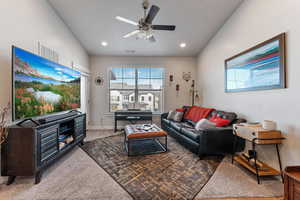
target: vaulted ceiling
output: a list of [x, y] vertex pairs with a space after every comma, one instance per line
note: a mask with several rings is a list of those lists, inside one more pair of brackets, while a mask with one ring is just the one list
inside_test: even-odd
[[[120, 16], [136, 21], [143, 16], [142, 0], [48, 0], [58, 14], [82, 44], [90, 55], [124, 55], [147, 56], [195, 56], [201, 51], [218, 30], [233, 13], [243, 0], [150, 0], [150, 4], [155, 4], [161, 8], [153, 23], [156, 24], [173, 24], [177, 26], [175, 32], [161, 31], [155, 31], [156, 43], [151, 43], [148, 41], [140, 39], [137, 41], [135, 37], [124, 39], [122, 36], [134, 30], [134, 26], [116, 20], [115, 17]], [[184, 42], [188, 45], [184, 48], [180, 48], [179, 44]], [[105, 40], [109, 45], [105, 47], [100, 44]]]

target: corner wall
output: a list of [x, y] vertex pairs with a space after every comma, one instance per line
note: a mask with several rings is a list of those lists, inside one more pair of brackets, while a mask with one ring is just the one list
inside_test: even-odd
[[29, 0], [23, 1], [17, 0], [1, 1], [0, 14], [0, 107], [6, 105], [11, 99], [11, 46], [14, 45], [37, 54], [38, 42], [58, 52], [60, 56], [60, 64], [70, 66], [72, 61], [77, 65], [84, 66], [80, 69], [84, 71], [89, 71], [89, 59], [86, 52], [67, 27], [51, 7], [46, 0]]
[[[166, 111], [180, 107], [183, 105], [187, 105], [191, 104], [191, 98], [189, 92], [191, 81], [187, 82], [183, 80], [182, 76], [183, 72], [191, 72], [194, 80], [195, 78], [197, 61], [195, 57], [137, 57], [131, 56], [125, 57], [111, 56], [92, 56], [90, 60], [91, 66], [92, 81], [91, 84], [91, 122], [92, 128], [112, 128], [114, 123], [113, 120], [113, 115], [109, 113], [108, 90], [109, 86], [108, 71], [111, 67], [120, 67], [125, 65], [158, 66], [165, 68], [165, 79], [164, 102], [164, 110]], [[96, 76], [102, 76], [104, 79], [104, 86], [95, 86], [94, 80]], [[174, 81], [171, 86], [169, 83], [168, 78], [170, 74], [174, 74]], [[177, 96], [177, 93], [174, 86], [178, 83], [180, 86], [180, 91]], [[159, 115], [154, 120], [159, 122]]]
[[[250, 121], [262, 121], [266, 119], [273, 120], [278, 123], [278, 128], [283, 131], [287, 139], [280, 149], [284, 165], [299, 165], [300, 161], [300, 124], [299, 120], [300, 108], [300, 81], [299, 77], [300, 73], [299, 61], [300, 27], [300, 2], [292, 0], [245, 0], [240, 7], [220, 30], [198, 57], [198, 62], [197, 73], [199, 81], [199, 85], [202, 89], [203, 105], [220, 109], [237, 112], [241, 117], [245, 117]], [[224, 93], [224, 60], [283, 32], [287, 32], [287, 80], [288, 88], [286, 89], [233, 93]], [[273, 166], [278, 168], [276, 153], [274, 147], [263, 147], [259, 152], [261, 158]]]

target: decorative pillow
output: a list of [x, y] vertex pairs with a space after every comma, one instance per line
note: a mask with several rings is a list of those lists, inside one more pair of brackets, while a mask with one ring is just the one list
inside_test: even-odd
[[172, 110], [170, 111], [169, 112], [167, 118], [169, 120], [173, 120], [176, 113], [177, 112]]
[[185, 113], [181, 112], [176, 112], [174, 116], [173, 120], [177, 122], [181, 122], [183, 117], [183, 114]]
[[185, 115], [185, 120], [190, 120], [196, 122], [197, 122], [202, 119], [207, 118], [212, 111], [213, 111], [215, 110], [211, 108], [207, 108], [196, 106], [192, 106], [189, 110]]
[[228, 126], [230, 124], [230, 120], [226, 120], [216, 115], [212, 116], [209, 120], [211, 122], [215, 123], [217, 127], [221, 127]]
[[182, 108], [178, 108], [177, 110], [176, 108], [176, 112], [184, 112], [186, 110]]
[[216, 126], [216, 124], [206, 119], [202, 119], [198, 121], [195, 126], [195, 129], [199, 131], [200, 130], [211, 128], [215, 128]]

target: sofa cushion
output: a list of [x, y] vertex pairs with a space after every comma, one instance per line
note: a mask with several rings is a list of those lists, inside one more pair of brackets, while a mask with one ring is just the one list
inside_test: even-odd
[[186, 122], [182, 122], [181, 124], [182, 128], [192, 128], [193, 130], [194, 126], [190, 123]]
[[169, 125], [170, 124], [170, 120], [164, 118], [163, 117], [162, 122]]
[[182, 134], [191, 139], [198, 142], [199, 140], [199, 136], [200, 138], [201, 131], [198, 131], [194, 129], [188, 128], [182, 128], [181, 130], [181, 134]]
[[194, 122], [198, 122], [200, 120], [204, 118], [207, 118], [212, 111], [214, 111], [215, 110], [211, 108], [207, 108], [196, 106], [192, 106], [185, 115], [184, 118], [186, 120], [190, 120]]
[[170, 123], [170, 127], [178, 131], [180, 131], [182, 126], [181, 127], [181, 123], [172, 121]]
[[190, 120], [186, 120], [185, 122], [189, 124], [193, 127], [195, 127], [195, 126], [197, 122], [194, 122]]
[[223, 119], [228, 120], [230, 121], [229, 125], [233, 123], [232, 122], [237, 118], [237, 115], [235, 113], [231, 112], [227, 112], [218, 110], [214, 110], [213, 113], [212, 111], [208, 118], [211, 119], [213, 117], [221, 117]]

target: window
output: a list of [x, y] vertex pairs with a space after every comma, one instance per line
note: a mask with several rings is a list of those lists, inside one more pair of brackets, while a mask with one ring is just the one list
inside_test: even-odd
[[137, 109], [146, 110], [150, 110], [153, 112], [160, 112], [162, 111], [164, 72], [164, 68], [112, 68], [110, 72], [110, 82], [109, 86], [110, 98], [110, 113], [118, 110]]

